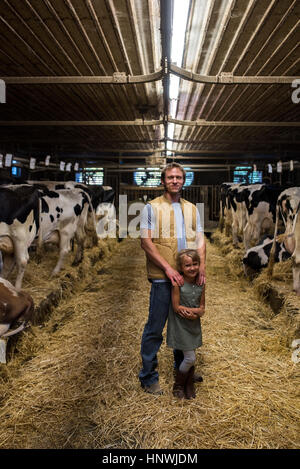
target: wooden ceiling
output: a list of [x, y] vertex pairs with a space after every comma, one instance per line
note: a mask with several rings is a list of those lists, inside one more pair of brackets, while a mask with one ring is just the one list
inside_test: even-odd
[[[228, 162], [237, 158], [258, 161], [264, 158], [297, 159], [300, 139], [300, 105], [292, 101], [292, 80], [299, 77], [299, 32], [300, 2], [296, 0], [191, 0], [185, 42], [183, 61], [176, 66], [171, 63], [170, 52], [173, 0], [49, 0], [1, 0], [0, 5], [1, 40], [0, 45], [0, 75], [6, 84], [6, 104], [0, 104], [0, 150], [22, 155], [43, 155], [51, 153], [71, 159], [80, 156], [100, 163], [123, 156], [143, 157], [158, 148], [162, 150], [171, 149], [175, 157], [183, 156], [214, 163], [222, 158]], [[169, 116], [168, 86], [170, 74], [179, 74], [181, 78], [175, 119]], [[172, 142], [167, 139], [166, 131], [168, 122], [176, 123]]]

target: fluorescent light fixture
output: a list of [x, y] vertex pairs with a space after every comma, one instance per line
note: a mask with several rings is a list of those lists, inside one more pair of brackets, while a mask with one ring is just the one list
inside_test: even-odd
[[[190, 0], [174, 0], [173, 20], [172, 31], [171, 60], [174, 63], [181, 67], [182, 63], [185, 41], [185, 37], [187, 21], [190, 4]], [[171, 102], [170, 107], [170, 114], [172, 118], [176, 118], [177, 101], [179, 92], [180, 78], [172, 74], [170, 78], [169, 97]], [[175, 124], [168, 124], [168, 138], [173, 139]]]

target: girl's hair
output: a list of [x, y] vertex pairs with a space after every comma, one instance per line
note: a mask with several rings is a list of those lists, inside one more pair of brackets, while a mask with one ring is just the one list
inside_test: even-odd
[[182, 261], [184, 256], [188, 256], [189, 257], [194, 261], [198, 262], [200, 265], [200, 257], [197, 251], [193, 249], [184, 249], [180, 251], [177, 256], [177, 267], [179, 272], [182, 271]]

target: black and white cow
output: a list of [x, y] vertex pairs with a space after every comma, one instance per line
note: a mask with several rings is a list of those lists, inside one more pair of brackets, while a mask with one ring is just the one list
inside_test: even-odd
[[241, 235], [243, 240], [246, 252], [252, 245], [256, 245], [261, 236], [265, 233], [273, 235], [275, 224], [276, 201], [279, 194], [283, 189], [282, 187], [263, 184], [238, 184], [224, 183], [223, 188], [221, 185], [221, 192], [220, 211], [224, 209], [225, 217], [225, 232], [228, 237], [229, 233], [229, 226], [231, 223], [233, 244], [237, 247], [239, 240], [239, 235]]
[[91, 206], [90, 196], [84, 191], [77, 188], [52, 190], [42, 185], [19, 185], [0, 188], [0, 200], [4, 201], [0, 209], [0, 216], [3, 221], [0, 225], [0, 249], [3, 255], [3, 269], [2, 276], [6, 278], [16, 262], [18, 270], [15, 286], [20, 291], [26, 266], [29, 258], [28, 249], [36, 241], [39, 247], [46, 243], [54, 243], [59, 245], [59, 259], [53, 271], [53, 275], [61, 271], [66, 255], [71, 250], [70, 242], [74, 237], [77, 242], [77, 249], [73, 264], [76, 265], [82, 260], [84, 247], [85, 233], [88, 212]]
[[231, 211], [230, 200], [228, 194], [231, 187], [236, 184], [232, 183], [225, 182], [221, 184], [220, 189], [220, 207], [219, 224], [219, 228], [222, 233], [225, 227], [225, 235], [228, 236], [230, 235], [230, 231], [232, 223], [232, 216]]
[[115, 191], [112, 187], [108, 186], [85, 185], [85, 184], [74, 181], [26, 181], [30, 184], [37, 185], [39, 188], [42, 185], [54, 190], [79, 188], [85, 191], [89, 196], [91, 200], [91, 207], [89, 208], [88, 221], [86, 229], [88, 233], [88, 238], [92, 240], [92, 245], [97, 245], [99, 232], [101, 229], [101, 225], [105, 225], [108, 221], [109, 223], [116, 222], [116, 213], [114, 203]]
[[247, 222], [245, 226], [243, 235], [244, 239], [244, 245], [246, 250], [251, 247], [251, 243], [255, 245], [263, 234], [270, 234], [273, 238], [276, 216], [276, 203], [279, 195], [283, 189], [282, 187], [263, 184], [253, 189], [252, 192], [249, 186], [244, 190], [249, 193], [245, 195], [246, 217]]
[[249, 186], [253, 190], [251, 186], [242, 183], [232, 185], [228, 190], [227, 194], [228, 200], [228, 204], [230, 208], [231, 215], [232, 235], [233, 245], [237, 247], [239, 240], [239, 234], [243, 235], [243, 231], [247, 221], [246, 218], [246, 201], [249, 194]]
[[39, 191], [41, 203], [41, 210], [40, 227], [38, 239], [39, 246], [46, 243], [51, 243], [58, 244], [59, 248], [59, 258], [52, 274], [58, 273], [63, 266], [65, 257], [71, 249], [71, 241], [74, 237], [77, 242], [77, 249], [73, 264], [76, 265], [82, 260], [84, 247], [85, 233], [85, 229], [87, 225], [88, 212], [91, 205], [90, 198], [86, 192], [78, 188], [70, 189], [63, 189], [51, 190], [47, 188], [40, 188]]
[[[243, 258], [243, 263], [244, 271], [245, 275], [251, 277], [257, 273], [259, 273], [263, 268], [267, 267], [269, 261], [271, 249], [273, 244], [273, 240], [270, 236], [266, 236], [258, 245], [248, 249]], [[275, 246], [275, 262], [279, 262], [284, 261], [290, 258], [290, 253], [286, 249], [283, 242], [276, 241]]]
[[94, 211], [96, 223], [97, 227], [96, 226], [97, 237], [105, 237], [111, 231], [115, 234], [116, 222], [116, 210], [114, 205], [115, 191], [112, 187], [108, 186], [103, 186], [87, 185], [80, 183], [72, 181], [68, 181], [64, 183], [67, 188], [75, 187], [76, 188], [80, 188], [85, 191], [89, 194]]
[[91, 205], [89, 206], [87, 222], [86, 227], [87, 237], [90, 242], [92, 248], [93, 245], [97, 245], [98, 240], [96, 228], [95, 208], [99, 204], [102, 197], [103, 190], [101, 190], [96, 194], [90, 190], [83, 184], [78, 184], [73, 181], [62, 182], [56, 181], [27, 181], [27, 183], [42, 190], [47, 189], [54, 191], [68, 189], [78, 188], [85, 191], [89, 196], [91, 200]]
[[0, 248], [3, 258], [3, 269], [1, 273], [2, 277], [7, 277], [16, 263], [17, 267], [17, 274], [15, 284], [17, 290], [21, 290], [22, 281], [27, 263], [29, 258], [28, 249], [33, 242], [39, 231], [40, 223], [40, 199], [38, 190], [30, 186], [13, 186], [10, 188], [0, 186]]
[[[102, 237], [103, 231], [107, 232], [109, 230], [110, 226], [114, 227], [116, 222], [116, 212], [114, 204], [115, 195], [115, 191], [112, 187], [108, 186], [89, 186], [79, 183], [75, 183], [74, 187], [79, 187], [86, 191], [90, 196], [93, 208], [95, 213], [95, 217], [97, 226], [96, 230], [99, 237]], [[72, 180], [66, 183], [70, 188], [73, 182]]]
[[[276, 211], [275, 236], [277, 235], [279, 223], [279, 215], [281, 215], [285, 227], [284, 242], [285, 247], [291, 255], [293, 260], [293, 289], [300, 297], [300, 218], [299, 214], [300, 210], [300, 187], [292, 187], [281, 192], [277, 200]], [[273, 266], [274, 262], [275, 244], [273, 243], [272, 249], [270, 257], [269, 273], [272, 274]]]

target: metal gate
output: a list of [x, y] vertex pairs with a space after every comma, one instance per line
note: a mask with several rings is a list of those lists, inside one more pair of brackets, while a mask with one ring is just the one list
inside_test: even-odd
[[[211, 185], [202, 185], [200, 186], [190, 186], [183, 189], [182, 193], [182, 197], [195, 204], [200, 203], [204, 203], [205, 221], [210, 220], [214, 221], [218, 220], [219, 214], [219, 186]], [[135, 201], [145, 201], [143, 196], [147, 196], [147, 200], [151, 200], [159, 196], [163, 193], [163, 187], [146, 187], [126, 185], [119, 184], [119, 195], [127, 195], [127, 199], [128, 203]]]

